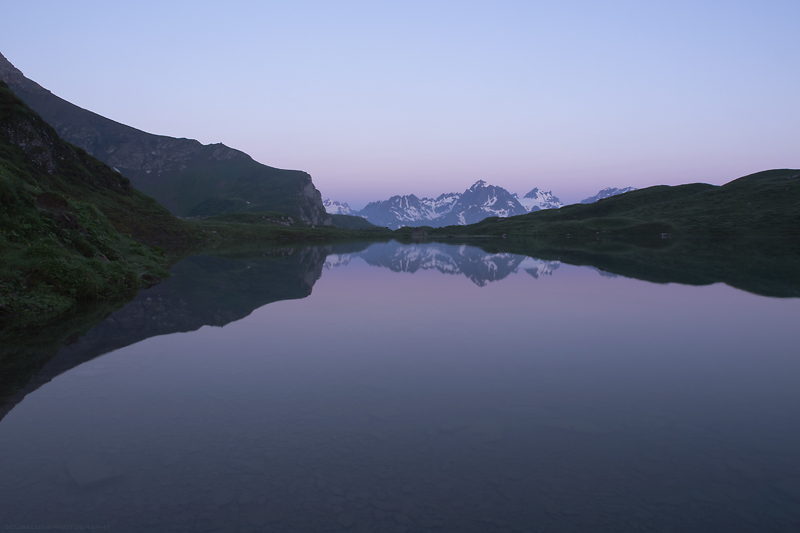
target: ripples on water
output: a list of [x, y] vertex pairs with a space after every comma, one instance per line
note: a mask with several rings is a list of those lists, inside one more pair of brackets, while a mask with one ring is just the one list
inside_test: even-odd
[[313, 249], [238, 257], [194, 257], [175, 267], [175, 277], [145, 292], [75, 344], [62, 349], [0, 422], [0, 522], [5, 526], [101, 526], [113, 531], [794, 531], [800, 526], [800, 390], [797, 386], [800, 300], [759, 297], [721, 284], [701, 287], [652, 284], [581, 267], [461, 246], [388, 244], [337, 250]]

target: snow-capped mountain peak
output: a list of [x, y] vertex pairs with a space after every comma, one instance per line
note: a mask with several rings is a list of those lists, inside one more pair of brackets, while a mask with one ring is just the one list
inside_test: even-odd
[[342, 203], [337, 201], [333, 201], [329, 199], [325, 199], [323, 202], [323, 206], [328, 214], [333, 214], [354, 215], [355, 213], [350, 207], [347, 203]]
[[543, 209], [557, 209], [564, 206], [558, 197], [554, 196], [551, 191], [541, 191], [537, 188], [533, 188], [520, 200], [516, 194], [515, 196], [518, 200], [525, 208], [527, 212], [536, 211]]
[[462, 193], [444, 193], [435, 198], [419, 198], [412, 194], [403, 196], [397, 195], [386, 200], [371, 202], [358, 213], [348, 212], [365, 218], [375, 225], [396, 229], [405, 226], [428, 226], [441, 227], [451, 225], [465, 225], [478, 222], [488, 217], [507, 217], [525, 214], [532, 211], [563, 207], [562, 202], [549, 191], [541, 191], [537, 188], [533, 189], [521, 199], [504, 188], [489, 184], [483, 180], [479, 180]]
[[529, 199], [527, 198], [534, 199], [538, 199], [539, 197], [539, 189], [537, 188], [533, 188], [532, 190], [527, 193], [524, 197], [524, 198]]

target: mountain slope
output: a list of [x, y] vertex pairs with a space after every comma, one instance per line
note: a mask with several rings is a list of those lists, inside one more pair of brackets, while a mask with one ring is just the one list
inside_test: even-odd
[[337, 228], [351, 230], [379, 229], [386, 231], [384, 228], [379, 228], [364, 218], [359, 216], [336, 214], [331, 215], [332, 221], [332, 226]]
[[238, 211], [275, 211], [287, 213], [311, 224], [331, 224], [322, 204], [321, 195], [306, 172], [277, 169], [260, 164], [244, 153], [221, 144], [203, 145], [197, 141], [150, 134], [116, 122], [76, 106], [58, 97], [27, 78], [0, 54], [0, 80], [5, 81], [17, 95], [39, 114], [67, 141], [83, 148], [90, 154], [117, 170], [130, 179], [134, 187], [155, 198], [177, 216], [205, 216]]
[[133, 188], [129, 180], [80, 149], [63, 141], [52, 127], [14, 95], [7, 85], [0, 81], [0, 315], [36, 314], [50, 311], [62, 312], [78, 301], [114, 297], [153, 282], [166, 273], [164, 252], [156, 252], [136, 241], [159, 242], [187, 240], [190, 236], [183, 224], [155, 201]]

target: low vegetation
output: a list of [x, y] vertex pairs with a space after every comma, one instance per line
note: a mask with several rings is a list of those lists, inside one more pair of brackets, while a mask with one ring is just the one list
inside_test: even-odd
[[166, 275], [167, 260], [163, 248], [147, 246], [140, 241], [183, 237], [186, 233], [172, 217], [154, 201], [135, 191], [127, 180], [81, 150], [63, 142], [47, 124], [17, 99], [6, 86], [0, 85], [0, 244], [0, 317], [45, 317], [63, 312], [78, 302], [121, 297]]

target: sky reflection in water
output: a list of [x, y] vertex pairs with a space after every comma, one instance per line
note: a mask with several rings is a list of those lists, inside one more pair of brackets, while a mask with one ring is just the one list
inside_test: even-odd
[[424, 244], [405, 249], [394, 243], [377, 245], [362, 252], [329, 256], [309, 298], [274, 302], [228, 325], [150, 338], [80, 365], [24, 398], [0, 423], [0, 490], [3, 524], [108, 524], [112, 531], [423, 531], [624, 531], [795, 531], [800, 521], [800, 392], [797, 388], [800, 300], [763, 298], [721, 285], [699, 287], [664, 285], [601, 275], [593, 269], [507, 256], [488, 256], [476, 249]]

